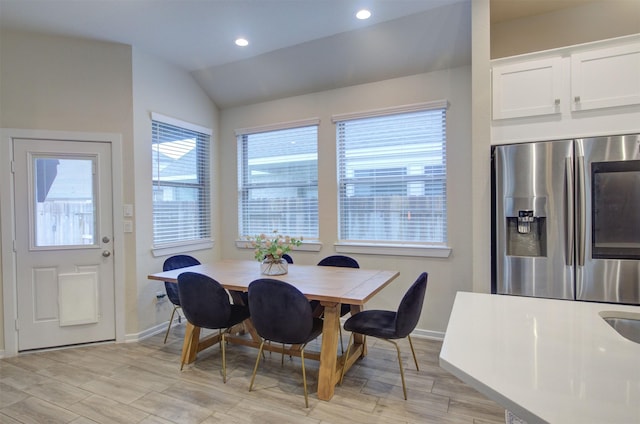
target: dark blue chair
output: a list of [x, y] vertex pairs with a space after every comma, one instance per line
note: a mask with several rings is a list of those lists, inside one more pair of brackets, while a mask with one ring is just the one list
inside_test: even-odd
[[[419, 371], [416, 355], [411, 341], [410, 334], [415, 328], [420, 317], [426, 291], [428, 274], [424, 271], [406, 292], [401, 301], [397, 311], [375, 310], [362, 311], [349, 318], [344, 325], [345, 330], [352, 332], [348, 345], [346, 357], [348, 358], [353, 339], [353, 333], [369, 336], [388, 341], [395, 345], [399, 364], [405, 401], [407, 398], [407, 394], [399, 346], [392, 340], [408, 338], [417, 371]], [[340, 380], [342, 384], [345, 370], [343, 366]]]
[[[194, 257], [187, 255], [175, 255], [166, 259], [163, 265], [163, 271], [168, 271], [172, 270], [200, 264], [200, 262]], [[165, 289], [170, 302], [174, 305], [165, 335], [164, 342], [166, 345], [167, 338], [177, 309], [180, 308], [180, 302], [177, 284], [169, 282], [165, 282]], [[179, 322], [180, 320], [180, 315], [178, 312]]]
[[290, 255], [285, 253], [285, 254], [282, 255], [282, 258], [286, 260], [289, 264], [294, 264], [293, 259]]
[[[218, 329], [221, 338], [219, 343], [222, 355], [222, 366], [223, 382], [226, 382], [225, 336], [227, 332], [221, 329], [228, 329], [246, 320], [250, 315], [248, 307], [244, 306], [231, 304], [228, 293], [219, 282], [202, 274], [191, 272], [186, 272], [178, 275], [178, 287], [182, 310], [187, 320], [195, 327], [214, 329]], [[187, 338], [191, 344], [191, 334], [187, 334]], [[181, 370], [184, 364], [184, 359], [181, 364]]]
[[[342, 255], [334, 255], [323, 258], [317, 265], [320, 266], [348, 267], [349, 268], [360, 268], [358, 262], [354, 259], [350, 257]], [[342, 304], [340, 311], [340, 318], [351, 312], [350, 311], [351, 305], [347, 304]], [[314, 311], [321, 307], [319, 301], [311, 301], [311, 306]], [[340, 332], [340, 336], [341, 352], [344, 353], [344, 348], [342, 338], [342, 333], [339, 326]]]
[[308, 398], [304, 357], [304, 349], [308, 343], [322, 334], [323, 319], [313, 317], [313, 312], [307, 298], [295, 287], [288, 283], [278, 280], [265, 278], [252, 281], [248, 288], [248, 299], [254, 328], [262, 339], [250, 384], [249, 391], [252, 389], [260, 359], [262, 355], [265, 341], [283, 344], [283, 357], [284, 355], [284, 345], [299, 345], [302, 368], [305, 404], [308, 409]]

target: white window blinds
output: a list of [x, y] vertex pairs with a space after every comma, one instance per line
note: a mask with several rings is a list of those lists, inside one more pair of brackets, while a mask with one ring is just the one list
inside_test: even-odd
[[422, 244], [445, 244], [447, 239], [446, 174], [446, 108], [440, 107], [433, 109], [412, 111], [352, 119], [335, 119], [337, 125], [339, 204], [339, 240], [349, 242], [372, 242]]
[[310, 239], [318, 239], [318, 210], [317, 125], [306, 126], [248, 133], [238, 135], [238, 168], [239, 232], [240, 236], [252, 236], [277, 230], [281, 234]]
[[210, 134], [189, 128], [189, 123], [182, 126], [174, 120], [170, 123], [164, 122], [159, 118], [153, 118], [152, 123], [153, 200], [153, 243], [155, 247], [166, 245], [210, 240], [211, 235], [209, 158], [210, 144]]

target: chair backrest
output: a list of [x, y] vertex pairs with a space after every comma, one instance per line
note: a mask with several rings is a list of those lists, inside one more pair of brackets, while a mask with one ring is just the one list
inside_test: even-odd
[[[166, 259], [163, 265], [163, 271], [168, 271], [172, 270], [200, 264], [200, 262], [195, 258], [191, 256], [187, 255], [176, 255], [170, 257]], [[180, 305], [180, 300], [179, 298], [177, 284], [169, 282], [165, 282], [165, 289], [168, 297], [171, 302], [175, 305]]]
[[248, 287], [248, 299], [253, 325], [260, 336], [264, 339], [286, 344], [297, 344], [304, 343], [312, 330], [313, 326], [313, 316], [311, 307], [307, 298], [295, 287], [288, 283], [276, 279], [263, 278], [251, 282]]
[[191, 272], [183, 272], [178, 277], [178, 288], [183, 312], [188, 321], [195, 326], [212, 329], [225, 328], [231, 313], [231, 307], [228, 292], [215, 280], [202, 274]]
[[354, 259], [350, 257], [341, 255], [334, 255], [323, 258], [317, 265], [320, 266], [331, 266], [340, 267], [359, 268], [358, 262]]
[[294, 264], [293, 259], [290, 255], [285, 253], [285, 254], [282, 255], [282, 258], [286, 260], [289, 264]]
[[410, 334], [415, 328], [420, 317], [426, 291], [428, 275], [426, 272], [422, 272], [405, 294], [402, 299], [398, 308], [396, 320], [396, 337], [403, 338]]

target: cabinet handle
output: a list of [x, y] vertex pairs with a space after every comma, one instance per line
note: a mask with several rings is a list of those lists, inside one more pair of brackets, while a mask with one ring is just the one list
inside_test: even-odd
[[576, 103], [580, 102], [580, 96], [576, 96], [575, 95], [574, 100]]
[[554, 102], [556, 106], [560, 105], [560, 99], [558, 98], [556, 98]]

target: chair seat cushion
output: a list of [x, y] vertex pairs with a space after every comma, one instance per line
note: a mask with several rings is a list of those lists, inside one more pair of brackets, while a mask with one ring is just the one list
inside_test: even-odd
[[396, 339], [396, 312], [383, 310], [366, 310], [358, 313], [350, 317], [344, 324], [344, 330], [369, 336], [390, 339]]

